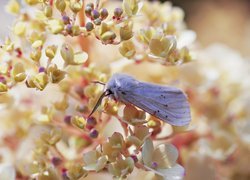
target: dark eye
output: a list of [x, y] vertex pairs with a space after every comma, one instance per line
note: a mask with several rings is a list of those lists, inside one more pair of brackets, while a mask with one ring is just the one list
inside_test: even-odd
[[106, 96], [113, 94], [115, 94], [109, 89], [107, 89], [106, 92]]

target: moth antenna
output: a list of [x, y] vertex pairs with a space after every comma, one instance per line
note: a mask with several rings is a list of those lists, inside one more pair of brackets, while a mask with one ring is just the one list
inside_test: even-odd
[[91, 81], [91, 83], [101, 84], [101, 85], [105, 86], [105, 83], [104, 83], [100, 81]]
[[93, 114], [101, 103], [103, 98], [111, 94], [112, 94], [112, 92], [108, 90], [107, 90], [103, 92], [99, 98], [93, 109], [89, 115], [87, 116], [89, 117]]

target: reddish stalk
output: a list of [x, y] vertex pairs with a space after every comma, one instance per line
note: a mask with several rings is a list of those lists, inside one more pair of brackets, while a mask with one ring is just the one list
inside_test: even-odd
[[[80, 45], [82, 50], [88, 53], [90, 50], [90, 44], [89, 39], [85, 37], [82, 35], [81, 34], [78, 38], [79, 42]], [[85, 16], [84, 8], [85, 4], [84, 6], [84, 0], [83, 3], [83, 7], [79, 12], [78, 14], [80, 26], [82, 27], [85, 26], [86, 21]]]

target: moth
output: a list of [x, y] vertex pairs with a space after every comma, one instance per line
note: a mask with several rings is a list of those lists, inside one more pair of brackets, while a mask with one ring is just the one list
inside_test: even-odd
[[125, 104], [131, 104], [139, 108], [163, 121], [175, 126], [183, 126], [188, 125], [191, 120], [190, 109], [189, 103], [185, 94], [179, 89], [174, 87], [168, 86], [164, 86], [150, 83], [142, 82], [137, 80], [131, 76], [125, 74], [115, 73], [105, 85], [104, 91], [98, 100], [89, 117], [93, 114], [101, 103], [102, 99], [107, 96], [117, 101], [121, 102]]

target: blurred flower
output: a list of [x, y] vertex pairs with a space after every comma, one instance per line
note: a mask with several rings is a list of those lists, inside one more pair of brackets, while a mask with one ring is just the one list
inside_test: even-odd
[[134, 162], [132, 158], [130, 157], [129, 157], [125, 159], [119, 159], [115, 162], [109, 164], [108, 169], [108, 171], [112, 174], [113, 174], [114, 177], [119, 178], [126, 178], [128, 174], [129, 174], [133, 171], [134, 167]]
[[148, 137], [143, 145], [142, 150], [142, 160], [144, 165], [149, 169], [153, 171], [158, 175], [162, 176], [166, 179], [182, 179], [184, 175], [184, 168], [176, 163], [176, 161], [178, 157], [178, 152], [176, 148], [173, 145], [169, 144], [162, 144], [158, 145], [154, 150], [154, 147], [152, 142]]
[[97, 172], [105, 168], [105, 167], [108, 162], [108, 156], [104, 155], [101, 155], [101, 152], [97, 151], [99, 150], [95, 150], [84, 154], [83, 157], [84, 165], [85, 163], [84, 169], [88, 170], [89, 171], [93, 170]]
[[108, 138], [108, 142], [104, 143], [102, 146], [103, 155], [107, 155], [108, 159], [108, 160], [112, 162], [116, 160], [116, 159], [119, 155], [125, 148], [126, 147], [125, 142], [122, 135], [119, 133], [117, 132], [112, 135], [112, 136]]

